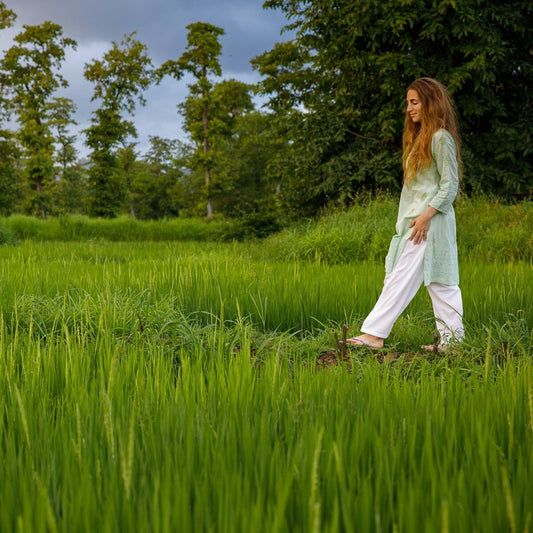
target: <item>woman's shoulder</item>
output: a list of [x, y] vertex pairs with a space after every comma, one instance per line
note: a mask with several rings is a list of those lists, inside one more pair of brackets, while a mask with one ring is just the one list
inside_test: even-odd
[[439, 128], [433, 135], [432, 140], [437, 142], [440, 141], [444, 140], [449, 141], [449, 140], [453, 141], [453, 137], [446, 129], [442, 128]]
[[434, 151], [437, 146], [447, 145], [455, 149], [455, 142], [453, 137], [446, 129], [442, 128], [434, 132], [432, 139], [432, 150]]

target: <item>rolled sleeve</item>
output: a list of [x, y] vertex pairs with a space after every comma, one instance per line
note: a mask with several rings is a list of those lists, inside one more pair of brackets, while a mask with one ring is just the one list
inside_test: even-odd
[[429, 205], [441, 213], [447, 213], [451, 208], [457, 194], [459, 183], [458, 167], [455, 143], [452, 136], [446, 131], [441, 129], [434, 134], [432, 141], [432, 153], [440, 179], [439, 184], [439, 188], [434, 197], [430, 200]]

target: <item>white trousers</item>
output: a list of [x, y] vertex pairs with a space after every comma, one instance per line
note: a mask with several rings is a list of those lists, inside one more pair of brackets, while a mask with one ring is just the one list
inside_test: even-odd
[[[386, 275], [382, 292], [376, 304], [364, 322], [361, 331], [381, 338], [387, 338], [390, 333], [395, 322], [416, 294], [424, 280], [424, 256], [426, 241], [416, 245], [412, 241], [408, 241], [392, 272]], [[452, 342], [460, 342], [464, 336], [464, 332], [462, 320], [463, 310], [461, 291], [457, 285], [449, 286], [436, 283], [432, 283], [427, 286], [432, 302], [441, 344], [448, 344]]]

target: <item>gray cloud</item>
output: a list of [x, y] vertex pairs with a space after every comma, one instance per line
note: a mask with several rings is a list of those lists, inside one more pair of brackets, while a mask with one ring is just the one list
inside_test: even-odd
[[47, 19], [62, 25], [66, 36], [74, 38], [82, 45], [98, 42], [119, 41], [125, 33], [137, 32], [139, 39], [147, 45], [155, 63], [179, 56], [186, 43], [186, 25], [199, 21], [207, 22], [223, 28], [227, 34], [220, 39], [223, 46], [223, 67], [235, 71], [249, 71], [249, 60], [254, 56], [270, 48], [276, 40], [280, 40], [280, 31], [285, 22], [281, 13], [262, 9], [262, 0], [62, 0], [21, 0], [20, 5], [12, 8], [18, 15], [18, 24], [38, 24]]
[[[179, 57], [186, 46], [187, 24], [199, 21], [211, 23], [224, 29], [225, 35], [221, 38], [223, 75], [251, 83], [260, 79], [250, 64], [250, 59], [272, 47], [274, 43], [286, 39], [280, 32], [286, 21], [280, 12], [262, 9], [262, 0], [16, 0], [7, 0], [6, 5], [18, 14], [16, 27], [0, 32], [0, 50], [11, 47], [13, 36], [21, 30], [23, 25], [34, 25], [49, 20], [61, 25], [65, 36], [75, 39], [78, 43], [77, 51], [69, 51], [62, 72], [71, 85], [64, 92], [78, 107], [76, 118], [80, 130], [89, 126], [90, 115], [96, 104], [90, 102], [93, 87], [83, 78], [83, 65], [103, 55], [112, 41], [120, 42], [124, 34], [136, 31], [138, 40], [146, 44], [154, 65]], [[145, 150], [150, 135], [174, 138], [184, 138], [176, 106], [187, 94], [186, 81], [165, 80], [160, 86], [153, 87], [145, 94], [147, 107], [137, 109], [135, 120], [139, 134], [139, 149]], [[84, 153], [81, 141], [78, 147]]]

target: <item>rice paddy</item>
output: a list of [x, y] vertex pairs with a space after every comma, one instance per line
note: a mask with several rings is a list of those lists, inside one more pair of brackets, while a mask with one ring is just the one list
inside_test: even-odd
[[455, 357], [422, 353], [419, 345], [431, 342], [434, 328], [429, 297], [421, 291], [397, 323], [382, 355], [351, 349], [348, 362], [317, 368], [320, 355], [336, 347], [335, 335], [346, 325], [353, 334], [379, 294], [384, 273], [378, 262], [334, 264], [269, 260], [259, 245], [240, 243], [27, 243], [0, 248], [1, 299], [0, 308], [0, 531], [292, 531], [377, 531], [524, 532], [533, 529], [533, 345], [532, 326], [533, 278], [530, 262], [491, 263], [465, 260], [461, 268], [467, 337]]

